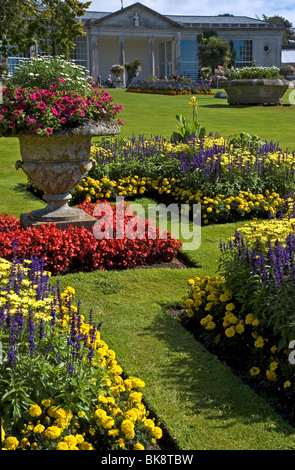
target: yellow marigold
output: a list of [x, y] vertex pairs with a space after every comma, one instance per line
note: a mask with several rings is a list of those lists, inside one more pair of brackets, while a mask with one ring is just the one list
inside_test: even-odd
[[225, 331], [225, 335], [230, 338], [231, 336], [232, 338], [235, 334], [235, 328], [231, 326], [232, 327], [227, 328]]
[[134, 392], [136, 391], [129, 393], [129, 401], [131, 402], [140, 403], [142, 399], [142, 393], [140, 392]]
[[61, 441], [63, 442], [59, 442], [56, 447], [56, 450], [69, 450], [69, 448], [67, 444], [68, 443]]
[[125, 449], [125, 440], [123, 438], [119, 438], [116, 442], [118, 446], [119, 447], [123, 449]]
[[85, 441], [79, 445], [80, 450], [94, 450], [94, 448], [92, 444]]
[[269, 367], [270, 371], [273, 371], [277, 369], [278, 365], [278, 364], [277, 362], [273, 362], [271, 363], [270, 363]]
[[39, 417], [42, 413], [42, 409], [37, 405], [33, 405], [29, 408], [29, 412], [30, 416], [35, 417]]
[[262, 337], [260, 336], [259, 335], [254, 344], [254, 346], [257, 348], [262, 348], [264, 345], [264, 341]]
[[73, 435], [68, 435], [64, 437], [63, 441], [67, 443], [68, 446], [75, 445], [77, 444], [77, 441], [75, 436]]
[[231, 311], [235, 309], [235, 305], [232, 303], [230, 303], [226, 305], [226, 310]]
[[236, 327], [236, 331], [238, 334], [242, 334], [244, 332], [245, 328], [243, 324], [241, 323], [239, 323]]
[[49, 399], [43, 399], [41, 403], [45, 408], [49, 408], [52, 404], [53, 401], [50, 397]]
[[155, 426], [153, 430], [153, 435], [155, 439], [160, 439], [162, 436], [162, 429], [160, 427], [156, 426]]
[[245, 319], [245, 323], [248, 324], [252, 324], [252, 322], [254, 319], [255, 318], [253, 314], [251, 313], [247, 314], [247, 315]]
[[28, 439], [29, 438], [23, 438], [20, 443], [21, 448], [23, 449], [27, 448], [26, 447], [31, 445]]
[[5, 447], [9, 450], [14, 450], [18, 447], [19, 443], [18, 439], [16, 437], [10, 436], [5, 439]]
[[285, 389], [286, 388], [287, 388], [291, 386], [291, 382], [288, 380], [286, 381], [285, 381], [283, 385]]
[[260, 373], [260, 369], [257, 367], [252, 367], [250, 370], [250, 372], [251, 376], [255, 376], [259, 374]]
[[36, 433], [40, 433], [38, 434], [44, 433], [42, 432], [46, 429], [45, 428], [42, 424], [38, 424], [34, 427], [33, 432]]
[[205, 328], [208, 330], [212, 330], [215, 329], [216, 325], [215, 322], [211, 321], [207, 323]]
[[131, 439], [133, 438], [135, 434], [134, 429], [134, 424], [131, 420], [125, 419], [127, 420], [123, 420], [121, 424], [121, 429], [124, 434], [125, 434], [126, 439]]
[[145, 419], [144, 422], [144, 426], [152, 432], [153, 432], [155, 425], [153, 420], [149, 419]]
[[50, 426], [44, 431], [43, 435], [48, 438], [51, 439], [56, 439], [61, 435], [62, 431], [62, 429], [56, 426]]
[[276, 380], [276, 373], [274, 371], [268, 370], [266, 372], [266, 377], [269, 379], [267, 380], [274, 381]]
[[144, 446], [142, 444], [138, 443], [136, 443], [135, 445], [134, 443], [133, 450], [145, 450]]

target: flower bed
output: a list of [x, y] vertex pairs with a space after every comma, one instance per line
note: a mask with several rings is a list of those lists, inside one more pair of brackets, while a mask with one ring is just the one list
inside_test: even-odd
[[295, 338], [294, 320], [295, 268], [295, 244], [294, 219], [274, 220], [260, 224], [254, 222], [241, 229], [226, 243], [221, 243], [221, 253], [219, 273], [216, 277], [193, 278], [188, 281], [189, 287], [188, 295], [183, 296], [184, 308], [187, 316], [184, 320], [208, 348], [225, 360], [249, 382], [271, 394], [274, 404], [278, 399], [288, 411], [287, 418], [294, 421], [291, 412], [295, 396], [294, 359], [290, 344]]
[[50, 273], [44, 270], [44, 263], [38, 258], [22, 263], [15, 258], [12, 263], [0, 258], [0, 334], [3, 356], [0, 366], [1, 413], [2, 417], [0, 446], [8, 450], [147, 450], [162, 436], [162, 431], [155, 421], [148, 417], [149, 413], [142, 401], [142, 388], [146, 385], [137, 377], [124, 377], [124, 372], [116, 360], [116, 355], [101, 338], [101, 325], [94, 324], [91, 310], [88, 323], [81, 313], [80, 301], [75, 305], [73, 300], [74, 290], [70, 285], [62, 293], [58, 284], [49, 284]]
[[[33, 256], [38, 256], [43, 258], [46, 268], [54, 274], [64, 274], [72, 272], [112, 269], [123, 269], [150, 264], [163, 261], [172, 261], [181, 247], [181, 242], [174, 239], [170, 233], [165, 233], [154, 227], [154, 238], [148, 238], [150, 225], [147, 221], [140, 222], [131, 211], [127, 212], [124, 204], [120, 210], [118, 206], [110, 206], [107, 202], [104, 207], [109, 210], [109, 221], [104, 218], [104, 211], [99, 215], [92, 214], [96, 205], [86, 201], [78, 207], [96, 217], [98, 221], [103, 218], [104, 224], [101, 228], [102, 235], [109, 227], [113, 233], [112, 239], [107, 235], [103, 238], [99, 239], [90, 231], [84, 228], [71, 227], [67, 230], [58, 229], [54, 224], [45, 226], [22, 229], [17, 218], [3, 215], [0, 219], [0, 257], [10, 260], [16, 255], [28, 260]], [[117, 209], [123, 217], [121, 225], [122, 235], [118, 236], [115, 230], [119, 230], [116, 221]], [[140, 228], [144, 233], [139, 233]]]
[[209, 87], [202, 81], [197, 81], [189, 83], [174, 81], [157, 80], [153, 81], [147, 80], [145, 81], [140, 81], [129, 85], [126, 90], [127, 92], [142, 93], [157, 94], [174, 95], [193, 94], [214, 95], [215, 93], [211, 91]]
[[220, 223], [257, 218], [277, 217], [287, 210], [287, 202], [292, 203], [294, 187], [295, 153], [282, 151], [278, 146], [272, 143], [255, 144], [251, 142], [246, 144], [235, 139], [228, 141], [220, 137], [207, 136], [201, 139], [192, 139], [186, 143], [173, 143], [158, 137], [152, 139], [106, 140], [92, 147], [92, 157], [96, 159], [98, 164], [76, 189], [73, 193], [75, 203], [86, 200], [94, 201], [98, 198], [112, 200], [118, 195], [131, 198], [143, 195], [180, 204], [202, 204], [203, 224]]

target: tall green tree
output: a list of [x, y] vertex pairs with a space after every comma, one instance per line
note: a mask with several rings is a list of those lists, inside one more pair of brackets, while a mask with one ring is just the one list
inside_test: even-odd
[[295, 40], [295, 29], [292, 23], [288, 20], [278, 15], [275, 15], [271, 17], [265, 16], [267, 15], [262, 15], [262, 20], [267, 22], [270, 23], [279, 24], [283, 26], [284, 28], [282, 39], [282, 43], [283, 45], [287, 45], [294, 42]]
[[70, 51], [75, 48], [74, 40], [80, 36], [85, 34], [82, 23], [76, 19], [85, 15], [85, 11], [89, 8], [91, 1], [85, 3], [78, 0], [38, 0], [39, 13], [34, 22], [35, 26], [35, 31], [41, 50], [50, 52], [53, 56], [61, 54], [68, 58]]
[[42, 50], [54, 55], [62, 54], [68, 59], [69, 53], [75, 46], [74, 40], [85, 33], [83, 30], [83, 24], [76, 19], [84, 16], [92, 1], [82, 2], [78, 0], [0, 0], [0, 30], [1, 52], [3, 59], [7, 58], [9, 49], [14, 46], [14, 50], [22, 52], [28, 52], [29, 47], [33, 46], [37, 40]]
[[220, 65], [226, 67], [231, 60], [232, 56], [232, 49], [230, 43], [219, 38], [218, 36], [213, 35], [207, 38], [203, 38], [201, 42], [199, 42], [197, 52], [197, 56], [200, 63], [201, 67], [210, 67], [213, 75], [215, 69]]
[[34, 30], [32, 21], [36, 20], [37, 10], [37, 2], [34, 0], [30, 1], [22, 0], [0, 0], [0, 51], [3, 61], [7, 59], [9, 48], [11, 53], [14, 53], [18, 51], [23, 52], [28, 52], [29, 47], [34, 44]]

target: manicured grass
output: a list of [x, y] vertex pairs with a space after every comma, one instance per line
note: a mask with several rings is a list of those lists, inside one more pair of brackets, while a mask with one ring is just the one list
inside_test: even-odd
[[[244, 131], [269, 141], [279, 142], [282, 148], [294, 150], [295, 146], [293, 134], [295, 118], [295, 105], [289, 105], [288, 97], [291, 91], [287, 91], [284, 96], [284, 106], [230, 106], [225, 99], [219, 99], [211, 95], [197, 95], [199, 122], [205, 126], [207, 132], [217, 133], [225, 137]], [[177, 129], [175, 114], [184, 114], [187, 118], [192, 118], [192, 109], [189, 103], [190, 95], [169, 96], [128, 93], [121, 89], [110, 89], [111, 94], [116, 103], [123, 103], [125, 110], [120, 114], [125, 123], [121, 130], [121, 135], [126, 136], [142, 134], [146, 137], [157, 135], [169, 138], [173, 131]]]
[[[62, 286], [71, 285], [76, 289], [76, 297], [82, 301], [82, 309], [86, 316], [92, 307], [98, 321], [102, 321], [102, 337], [116, 353], [118, 361], [128, 375], [137, 375], [146, 382], [144, 397], [148, 405], [156, 414], [181, 449], [186, 450], [228, 450], [272, 450], [294, 448], [294, 430], [275, 414], [273, 410], [248, 387], [235, 377], [228, 368], [204, 349], [167, 311], [166, 307], [180, 303], [182, 295], [187, 293], [187, 280], [194, 276], [214, 275], [218, 267], [219, 247], [220, 238], [225, 241], [240, 223], [202, 227], [201, 244], [199, 250], [187, 251], [187, 255], [195, 264], [195, 268], [174, 270], [169, 268], [136, 269], [127, 271], [100, 272], [72, 274], [60, 278]], [[226, 101], [200, 95], [198, 99], [200, 119], [207, 129], [225, 136], [243, 131], [250, 132], [268, 140], [280, 141], [282, 147], [294, 148], [293, 137], [291, 130], [294, 107], [229, 107]], [[182, 113], [190, 117], [189, 96], [156, 96], [126, 93], [122, 90], [111, 90], [114, 100], [124, 104], [125, 110], [121, 117], [127, 122], [120, 133], [124, 136], [139, 135], [151, 136], [158, 135], [169, 137], [176, 128], [175, 113]], [[17, 139], [0, 139], [0, 211], [15, 215], [44, 206], [43, 202], [19, 188], [18, 183], [26, 183], [26, 178], [20, 169], [17, 173], [14, 168], [15, 161], [20, 158]], [[279, 122], [279, 129], [274, 126]], [[146, 198], [145, 205], [150, 202]]]

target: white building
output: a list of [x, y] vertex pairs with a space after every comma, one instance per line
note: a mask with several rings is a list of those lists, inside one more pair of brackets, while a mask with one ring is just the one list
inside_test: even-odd
[[[282, 26], [243, 16], [198, 16], [162, 15], [138, 2], [112, 13], [87, 11], [85, 16], [80, 19], [84, 24], [85, 36], [78, 38], [76, 48], [70, 55], [73, 59], [87, 68], [97, 81], [99, 76], [103, 82], [110, 73], [111, 65], [128, 63], [138, 57], [142, 64], [142, 69], [138, 79], [143, 79], [149, 76], [160, 76], [183, 75], [196, 79], [199, 73], [199, 66], [196, 53], [197, 49], [197, 36], [201, 33], [207, 31], [216, 31], [219, 37], [224, 40], [233, 41], [236, 52], [236, 67], [252, 65], [254, 61], [263, 66], [281, 66]], [[9, 58], [12, 71], [16, 59]]]

